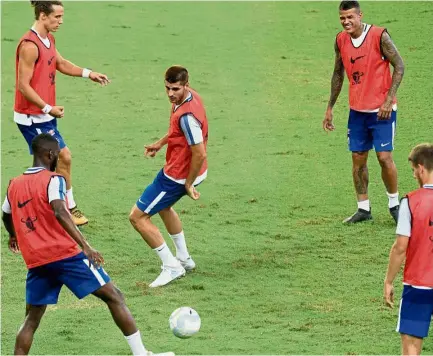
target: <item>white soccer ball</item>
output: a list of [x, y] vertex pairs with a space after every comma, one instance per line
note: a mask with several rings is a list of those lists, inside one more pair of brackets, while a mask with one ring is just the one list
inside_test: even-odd
[[192, 336], [198, 332], [201, 325], [201, 321], [200, 317], [197, 312], [193, 309], [189, 307], [180, 307], [173, 312], [170, 316], [169, 321], [170, 328], [175, 336], [181, 338], [188, 338]]

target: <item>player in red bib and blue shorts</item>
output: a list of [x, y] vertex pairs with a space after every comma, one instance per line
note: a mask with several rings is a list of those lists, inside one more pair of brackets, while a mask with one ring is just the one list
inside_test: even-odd
[[89, 78], [93, 81], [105, 85], [109, 83], [107, 76], [75, 65], [61, 56], [56, 47], [55, 39], [51, 32], [55, 32], [59, 29], [63, 22], [64, 9], [61, 1], [31, 1], [35, 11], [35, 21], [31, 29], [22, 36], [18, 43], [16, 51], [16, 77], [14, 115], [14, 120], [27, 143], [31, 154], [31, 140], [40, 133], [48, 133], [57, 139], [61, 148], [59, 164], [56, 172], [65, 177], [67, 186], [68, 207], [71, 212], [74, 223], [78, 226], [86, 224], [88, 220], [78, 208], [73, 196], [71, 172], [72, 155], [57, 127], [57, 118], [64, 117], [64, 107], [56, 104], [56, 75], [57, 71], [70, 76]]
[[[159, 287], [185, 275], [186, 272], [195, 268], [195, 264], [190, 255], [187, 248], [181, 221], [172, 206], [185, 195], [195, 200], [199, 199], [200, 193], [194, 188], [203, 181], [207, 175], [206, 149], [208, 137], [208, 123], [205, 110], [200, 95], [189, 87], [187, 70], [180, 66], [172, 66], [165, 72], [165, 88], [172, 106], [168, 133], [154, 144], [145, 147], [145, 156], [153, 157], [165, 145], [167, 145], [166, 160], [165, 166], [157, 175], [154, 181], [145, 190], [132, 209], [130, 215], [130, 222], [150, 247], [155, 250], [162, 262], [162, 272], [150, 285], [150, 287]], [[172, 254], [159, 230], [151, 221], [151, 216], [159, 214], [176, 247], [176, 258]]]
[[[396, 94], [404, 73], [404, 66], [403, 61], [386, 29], [361, 22], [363, 14], [357, 1], [342, 1], [339, 6], [340, 22], [345, 30], [337, 34], [335, 45], [335, 65], [331, 85], [331, 94], [323, 123], [323, 130], [332, 132], [335, 128], [333, 122], [333, 107], [341, 91], [345, 70], [349, 81], [349, 102], [350, 110], [348, 124], [348, 141], [349, 149], [352, 153], [352, 174], [358, 202], [358, 210], [351, 216], [344, 220], [345, 223], [356, 223], [372, 219], [371, 209], [368, 194], [368, 175], [367, 160], [369, 151], [374, 147], [382, 172], [382, 177], [388, 198], [388, 207], [391, 215], [397, 223], [399, 204], [396, 167], [392, 157], [396, 124], [397, 112]], [[392, 78], [389, 63], [394, 67]]]
[[394, 292], [393, 283], [405, 259], [405, 265], [403, 275], [403, 292], [400, 304], [397, 330], [401, 335], [403, 355], [421, 355], [423, 339], [427, 337], [433, 313], [433, 144], [422, 144], [415, 147], [409, 156], [414, 176], [418, 181], [420, 188], [408, 194], [401, 200], [398, 223], [396, 232], [397, 236], [390, 254], [388, 269], [384, 284], [384, 297], [388, 306], [393, 307], [393, 298]]
[[[55, 172], [61, 148], [56, 138], [48, 133], [37, 135], [32, 141], [32, 150], [34, 157], [33, 166], [27, 169], [25, 173], [11, 180], [3, 206], [3, 222], [9, 234], [9, 249], [15, 253], [21, 253], [28, 269], [26, 284], [26, 319], [17, 334], [14, 355], [25, 355], [29, 353], [35, 333], [48, 305], [57, 303], [62, 286], [66, 285], [80, 300], [91, 293], [106, 303], [114, 320], [124, 335], [134, 355], [150, 355], [143, 345], [140, 333], [120, 291], [116, 288], [102, 267], [103, 259], [99, 252], [91, 247], [74, 224], [66, 204], [66, 179]], [[166, 356], [172, 356], [174, 353], [167, 353]], [[94, 350], [97, 354], [102, 350]]]

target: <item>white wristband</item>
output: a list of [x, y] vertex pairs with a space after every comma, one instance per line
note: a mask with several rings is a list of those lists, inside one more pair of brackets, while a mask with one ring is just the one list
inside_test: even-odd
[[90, 74], [93, 71], [89, 70], [91, 69], [83, 68], [82, 75], [83, 78], [89, 78]]
[[48, 104], [46, 104], [42, 110], [43, 113], [45, 114], [49, 114], [49, 112], [53, 109], [51, 108], [53, 107]]

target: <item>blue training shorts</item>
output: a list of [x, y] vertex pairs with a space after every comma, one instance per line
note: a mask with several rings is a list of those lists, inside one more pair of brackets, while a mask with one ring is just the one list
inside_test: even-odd
[[79, 299], [83, 298], [99, 289], [111, 280], [110, 278], [102, 267], [97, 268], [92, 265], [89, 268], [89, 262], [85, 254], [82, 252], [75, 256], [54, 262], [41, 266], [29, 269], [26, 282], [26, 303], [32, 305], [36, 305], [57, 304], [59, 294], [63, 285], [66, 285]]
[[430, 290], [415, 288], [409, 285], [405, 285], [403, 291], [400, 303], [399, 316], [396, 331], [402, 334], [405, 334], [421, 338], [427, 337], [433, 313], [433, 291], [431, 288]]
[[394, 149], [394, 140], [396, 125], [397, 113], [396, 111], [392, 111], [390, 119], [386, 120], [378, 120], [377, 116], [377, 112], [368, 113], [350, 110], [348, 122], [348, 142], [349, 150], [353, 152], [358, 152], [369, 151], [374, 147], [376, 152], [391, 151]]
[[47, 133], [51, 135], [56, 138], [59, 143], [61, 149], [66, 148], [66, 144], [63, 139], [63, 138], [57, 128], [57, 118], [47, 122], [39, 123], [34, 123], [30, 126], [23, 125], [17, 124], [18, 127], [25, 139], [29, 147], [30, 154], [32, 154], [31, 143], [34, 137], [42, 133]]
[[138, 208], [145, 213], [152, 216], [164, 209], [172, 206], [186, 194], [185, 185], [173, 181], [165, 176], [162, 169], [157, 175], [153, 182], [148, 186], [146, 188], [136, 203]]

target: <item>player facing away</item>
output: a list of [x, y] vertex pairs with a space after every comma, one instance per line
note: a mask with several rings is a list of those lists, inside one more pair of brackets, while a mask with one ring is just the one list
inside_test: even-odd
[[[75, 226], [65, 202], [66, 192], [66, 179], [55, 172], [61, 149], [56, 138], [47, 133], [36, 136], [32, 141], [33, 165], [23, 174], [11, 180], [3, 206], [3, 222], [9, 234], [9, 249], [15, 253], [21, 253], [28, 269], [26, 284], [26, 317], [16, 336], [15, 355], [28, 355], [35, 333], [48, 304], [56, 304], [61, 289], [64, 284], [80, 299], [92, 294], [106, 303], [116, 324], [124, 335], [134, 355], [152, 355], [145, 348], [142, 342], [140, 333], [120, 291], [115, 287], [101, 265], [104, 261], [100, 253], [91, 247]], [[162, 355], [170, 356], [174, 353], [167, 353]]]
[[67, 202], [75, 224], [79, 226], [88, 223], [88, 220], [77, 207], [73, 194], [71, 175], [71, 153], [57, 127], [57, 118], [64, 117], [64, 107], [56, 104], [56, 72], [71, 76], [88, 78], [104, 86], [109, 83], [107, 76], [75, 65], [61, 56], [56, 48], [55, 39], [51, 33], [57, 31], [63, 23], [64, 8], [61, 1], [30, 1], [34, 8], [36, 20], [30, 30], [26, 32], [19, 41], [16, 52], [16, 83], [14, 113], [14, 120], [28, 144], [31, 153], [31, 143], [33, 138], [40, 133], [48, 133], [55, 137], [59, 142], [61, 149], [57, 172], [66, 178]]
[[402, 355], [421, 355], [423, 338], [427, 337], [433, 313], [433, 144], [420, 144], [413, 149], [409, 156], [414, 176], [418, 181], [420, 188], [407, 194], [401, 201], [395, 241], [391, 249], [388, 268], [384, 283], [384, 297], [387, 305], [393, 307], [393, 299], [394, 293], [393, 282], [401, 267], [402, 263], [406, 259], [403, 276], [403, 291], [400, 303], [397, 331], [401, 334]]
[[[190, 255], [187, 248], [181, 221], [172, 206], [185, 195], [195, 200], [199, 199], [200, 193], [194, 188], [206, 178], [207, 174], [206, 148], [208, 137], [208, 123], [204, 106], [199, 95], [189, 87], [188, 72], [183, 66], [172, 66], [165, 72], [165, 86], [167, 95], [172, 105], [168, 133], [158, 141], [145, 147], [145, 156], [152, 157], [167, 143], [166, 160], [164, 168], [159, 172], [154, 180], [145, 190], [132, 209], [129, 218], [131, 223], [150, 247], [155, 251], [162, 261], [162, 272], [149, 286], [156, 287], [165, 285], [172, 281], [185, 275], [186, 272], [195, 268], [195, 264]], [[171, 252], [158, 228], [152, 223], [151, 218], [156, 212], [160, 216], [176, 247], [176, 258]]]
[[[345, 223], [355, 223], [372, 219], [368, 189], [369, 178], [367, 164], [368, 153], [374, 146], [381, 168], [381, 175], [387, 191], [389, 212], [397, 222], [399, 203], [397, 181], [397, 171], [392, 155], [393, 151], [397, 112], [396, 92], [403, 78], [404, 68], [404, 63], [398, 51], [385, 28], [367, 24], [362, 22], [363, 14], [357, 1], [342, 1], [339, 6], [340, 21], [344, 30], [337, 34], [335, 45], [335, 65], [331, 83], [331, 93], [323, 124], [323, 130], [332, 132], [335, 128], [333, 122], [333, 108], [341, 91], [345, 70], [349, 81], [349, 102], [350, 110], [348, 122], [348, 143], [349, 149], [352, 153], [352, 174], [358, 202], [358, 209], [356, 213], [344, 220]], [[389, 62], [394, 69], [391, 77]]]

